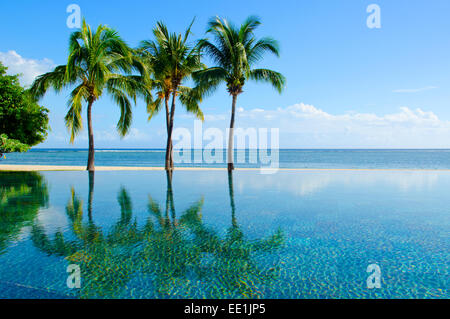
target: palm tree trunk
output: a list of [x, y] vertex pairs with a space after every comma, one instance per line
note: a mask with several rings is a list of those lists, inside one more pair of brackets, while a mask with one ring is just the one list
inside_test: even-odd
[[[167, 95], [165, 98], [166, 117], [166, 123], [167, 133], [169, 134], [170, 119], [169, 102], [170, 95]], [[173, 167], [173, 162], [172, 151], [171, 151], [169, 153], [170, 156], [169, 161], [171, 164], [172, 169]], [[172, 150], [173, 149], [172, 140], [170, 140], [170, 149]]]
[[234, 168], [234, 148], [233, 150], [234, 133], [235, 112], [237, 97], [237, 94], [233, 94], [232, 107], [232, 112], [231, 117], [229, 134], [228, 149], [228, 171], [230, 172], [235, 169]]
[[170, 170], [174, 170], [173, 169], [172, 140], [173, 125], [174, 119], [175, 108], [176, 98], [176, 86], [173, 91], [172, 99], [172, 103], [169, 120], [168, 137], [167, 141], [166, 150], [165, 167], [166, 171]]
[[95, 155], [94, 144], [94, 140], [92, 122], [92, 116], [91, 111], [92, 113], [92, 107], [94, 100], [90, 98], [88, 105], [87, 113], [88, 127], [89, 146], [88, 157], [87, 170], [90, 171], [94, 171], [95, 169], [94, 163], [95, 159], [94, 160]]

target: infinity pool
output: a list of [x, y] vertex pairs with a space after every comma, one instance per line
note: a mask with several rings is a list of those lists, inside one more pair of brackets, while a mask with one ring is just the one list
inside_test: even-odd
[[[236, 171], [231, 177], [224, 171], [175, 171], [172, 178], [161, 171], [137, 172], [99, 172], [90, 175], [84, 172], [0, 173], [0, 298], [449, 298], [450, 204], [450, 172], [426, 171], [281, 171], [272, 175], [260, 175], [258, 171]], [[80, 288], [70, 286], [74, 273], [68, 272], [69, 265], [80, 268]], [[378, 277], [381, 288], [367, 288], [374, 275]], [[379, 272], [366, 271], [375, 264]]]

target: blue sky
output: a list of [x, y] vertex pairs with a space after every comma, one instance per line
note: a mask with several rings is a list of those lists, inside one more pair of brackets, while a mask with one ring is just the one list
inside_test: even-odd
[[[450, 0], [373, 0], [369, 1], [345, 0], [215, 1], [198, 0], [186, 1], [75, 1], [30, 1], [20, 0], [0, 2], [2, 34], [0, 44], [0, 59], [14, 73], [21, 72], [23, 84], [56, 65], [66, 63], [68, 35], [73, 31], [66, 26], [66, 7], [72, 3], [78, 4], [88, 23], [95, 27], [101, 23], [114, 27], [131, 46], [137, 46], [141, 40], [151, 38], [151, 30], [157, 21], [162, 20], [174, 31], [182, 32], [195, 16], [192, 39], [204, 38], [207, 20], [218, 15], [239, 24], [249, 15], [258, 15], [264, 24], [257, 30], [257, 36], [272, 36], [281, 43], [281, 58], [267, 56], [260, 65], [282, 72], [287, 77], [287, 87], [281, 95], [266, 84], [248, 84], [238, 100], [237, 127], [280, 128], [280, 146], [287, 148], [450, 148]], [[130, 136], [121, 140], [114, 131], [119, 115], [118, 108], [105, 96], [93, 106], [97, 148], [158, 148], [166, 145], [163, 113], [148, 122], [143, 102], [139, 102], [135, 109], [133, 127]], [[40, 102], [51, 110], [50, 116], [52, 130], [47, 141], [38, 147], [87, 147], [86, 131], [82, 133], [73, 146], [69, 144], [69, 136], [63, 124], [68, 91], [57, 95], [50, 93]], [[206, 116], [204, 127], [225, 128], [229, 123], [231, 99], [222, 86], [214, 95], [203, 102], [202, 108]], [[369, 29], [365, 23], [369, 14], [365, 9], [372, 3], [378, 4], [381, 10], [381, 29]], [[176, 127], [192, 128], [194, 118], [179, 107], [176, 114]]]

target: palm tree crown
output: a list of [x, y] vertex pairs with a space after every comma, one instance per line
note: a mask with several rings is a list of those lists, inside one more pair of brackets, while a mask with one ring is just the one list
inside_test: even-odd
[[228, 91], [232, 97], [232, 106], [228, 146], [228, 170], [232, 171], [234, 168], [233, 160], [234, 156], [233, 151], [234, 127], [237, 96], [242, 93], [246, 81], [251, 80], [270, 83], [280, 94], [285, 85], [285, 79], [283, 75], [270, 69], [253, 68], [263, 57], [264, 53], [268, 52], [279, 56], [278, 42], [271, 38], [265, 37], [258, 40], [254, 34], [254, 30], [261, 24], [258, 18], [251, 16], [238, 28], [228, 22], [227, 20], [216, 17], [209, 22], [209, 26], [207, 33], [212, 34], [215, 41], [211, 42], [206, 39], [199, 40], [199, 49], [203, 52], [207, 53], [210, 57], [217, 65], [194, 73], [193, 77], [197, 84], [198, 90], [204, 95], [213, 91], [220, 83], [225, 82], [227, 86]]
[[[190, 78], [193, 73], [206, 68], [202, 62], [198, 47], [189, 45], [188, 40], [192, 23], [185, 32], [184, 35], [175, 33], [170, 33], [167, 28], [162, 22], [158, 22], [156, 27], [153, 31], [155, 40], [151, 41], [142, 41], [140, 49], [141, 54], [151, 67], [153, 72], [152, 90], [156, 90], [157, 97], [152, 103], [148, 104], [149, 119], [161, 109], [164, 101], [166, 109], [166, 120], [168, 136], [166, 151], [166, 169], [169, 170], [173, 169], [172, 149], [172, 134], [176, 100], [178, 98], [182, 104], [186, 107], [187, 111], [193, 113], [199, 118], [203, 120], [203, 114], [199, 107], [199, 103], [201, 100], [201, 94], [197, 89], [193, 89], [183, 85], [186, 80]], [[169, 110], [169, 99], [172, 98], [172, 104]]]
[[[39, 76], [32, 85], [31, 92], [37, 98], [41, 98], [50, 87], [58, 92], [67, 87], [75, 87], [70, 94], [68, 105], [69, 109], [65, 118], [66, 125], [71, 135], [71, 143], [82, 128], [82, 102], [88, 103], [89, 146], [90, 150], [88, 164], [88, 169], [93, 170], [93, 135], [91, 117], [91, 105], [101, 97], [105, 89], [120, 108], [120, 118], [117, 124], [117, 130], [121, 136], [126, 135], [131, 125], [132, 119], [132, 112], [130, 99], [136, 103], [136, 96], [147, 97], [150, 93], [145, 87], [143, 78], [148, 77], [147, 67], [135, 56], [134, 52], [121, 38], [116, 31], [101, 24], [94, 33], [84, 20], [82, 28], [78, 31], [72, 33], [69, 42], [69, 55], [67, 64], [58, 66], [51, 72]], [[140, 75], [133, 75], [137, 71]]]
[[[166, 105], [166, 116], [170, 115], [168, 104], [173, 92], [174, 84], [173, 79], [178, 78], [178, 91], [175, 92], [180, 101], [185, 107], [187, 111], [192, 113], [201, 120], [205, 119], [203, 113], [199, 107], [201, 96], [195, 96], [195, 91], [191, 88], [181, 85], [181, 81], [185, 78], [190, 76], [191, 71], [185, 69], [180, 71], [180, 60], [184, 60], [183, 55], [188, 56], [191, 63], [183, 62], [195, 70], [205, 67], [200, 63], [198, 50], [189, 49], [186, 43], [190, 27], [187, 32], [183, 40], [180, 35], [174, 34], [170, 35], [167, 28], [162, 22], [158, 22], [156, 27], [153, 31], [156, 40], [143, 40], [138, 51], [146, 64], [152, 69], [151, 90], [155, 91], [156, 99], [152, 100], [147, 106], [147, 111], [149, 115], [149, 120], [160, 111], [164, 102]], [[179, 57], [172, 57], [172, 52], [178, 52]], [[174, 62], [172, 66], [167, 60]]]
[[277, 41], [269, 37], [265, 37], [258, 40], [255, 38], [254, 31], [261, 23], [257, 17], [251, 16], [238, 28], [233, 25], [226, 20], [216, 17], [209, 22], [207, 33], [212, 34], [216, 43], [213, 43], [206, 39], [199, 40], [199, 48], [207, 54], [218, 65], [195, 73], [194, 77], [199, 84], [206, 85], [209, 90], [213, 89], [223, 81], [226, 83], [228, 91], [231, 95], [237, 95], [243, 92], [243, 86], [247, 80], [251, 80], [268, 82], [280, 93], [284, 87], [285, 83], [285, 77], [277, 72], [267, 69], [253, 69], [252, 67], [263, 58], [264, 53], [268, 52], [279, 56], [279, 47]]

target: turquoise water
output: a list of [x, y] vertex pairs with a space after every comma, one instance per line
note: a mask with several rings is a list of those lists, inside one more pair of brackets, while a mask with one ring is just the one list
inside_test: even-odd
[[[279, 150], [279, 168], [354, 168], [415, 169], [450, 169], [450, 150]], [[87, 150], [34, 149], [27, 153], [17, 154], [8, 154], [6, 160], [0, 160], [0, 164], [47, 165], [70, 165], [85, 166], [87, 159]], [[96, 166], [139, 166], [164, 167], [165, 150], [145, 150], [96, 150]], [[256, 151], [248, 151], [239, 150], [236, 154], [236, 167], [266, 167], [267, 165], [262, 162]], [[181, 166], [226, 167], [226, 151], [217, 152], [222, 159], [222, 163], [208, 163], [204, 160], [197, 164], [193, 157], [202, 152], [197, 150], [190, 153], [191, 163], [179, 162], [175, 166]], [[237, 156], [242, 154], [245, 159], [243, 163], [238, 162]], [[251, 161], [254, 157], [257, 161]]]
[[[221, 171], [175, 171], [172, 178], [159, 171], [149, 172], [98, 172], [90, 175], [84, 172], [0, 173], [0, 298], [449, 298], [450, 200], [450, 172], [424, 171], [282, 171], [272, 175], [262, 175], [254, 171], [237, 171], [231, 176]], [[367, 289], [367, 266], [377, 264], [381, 271], [381, 289]], [[67, 266], [78, 265], [81, 271], [81, 289], [70, 289], [67, 285]]]

